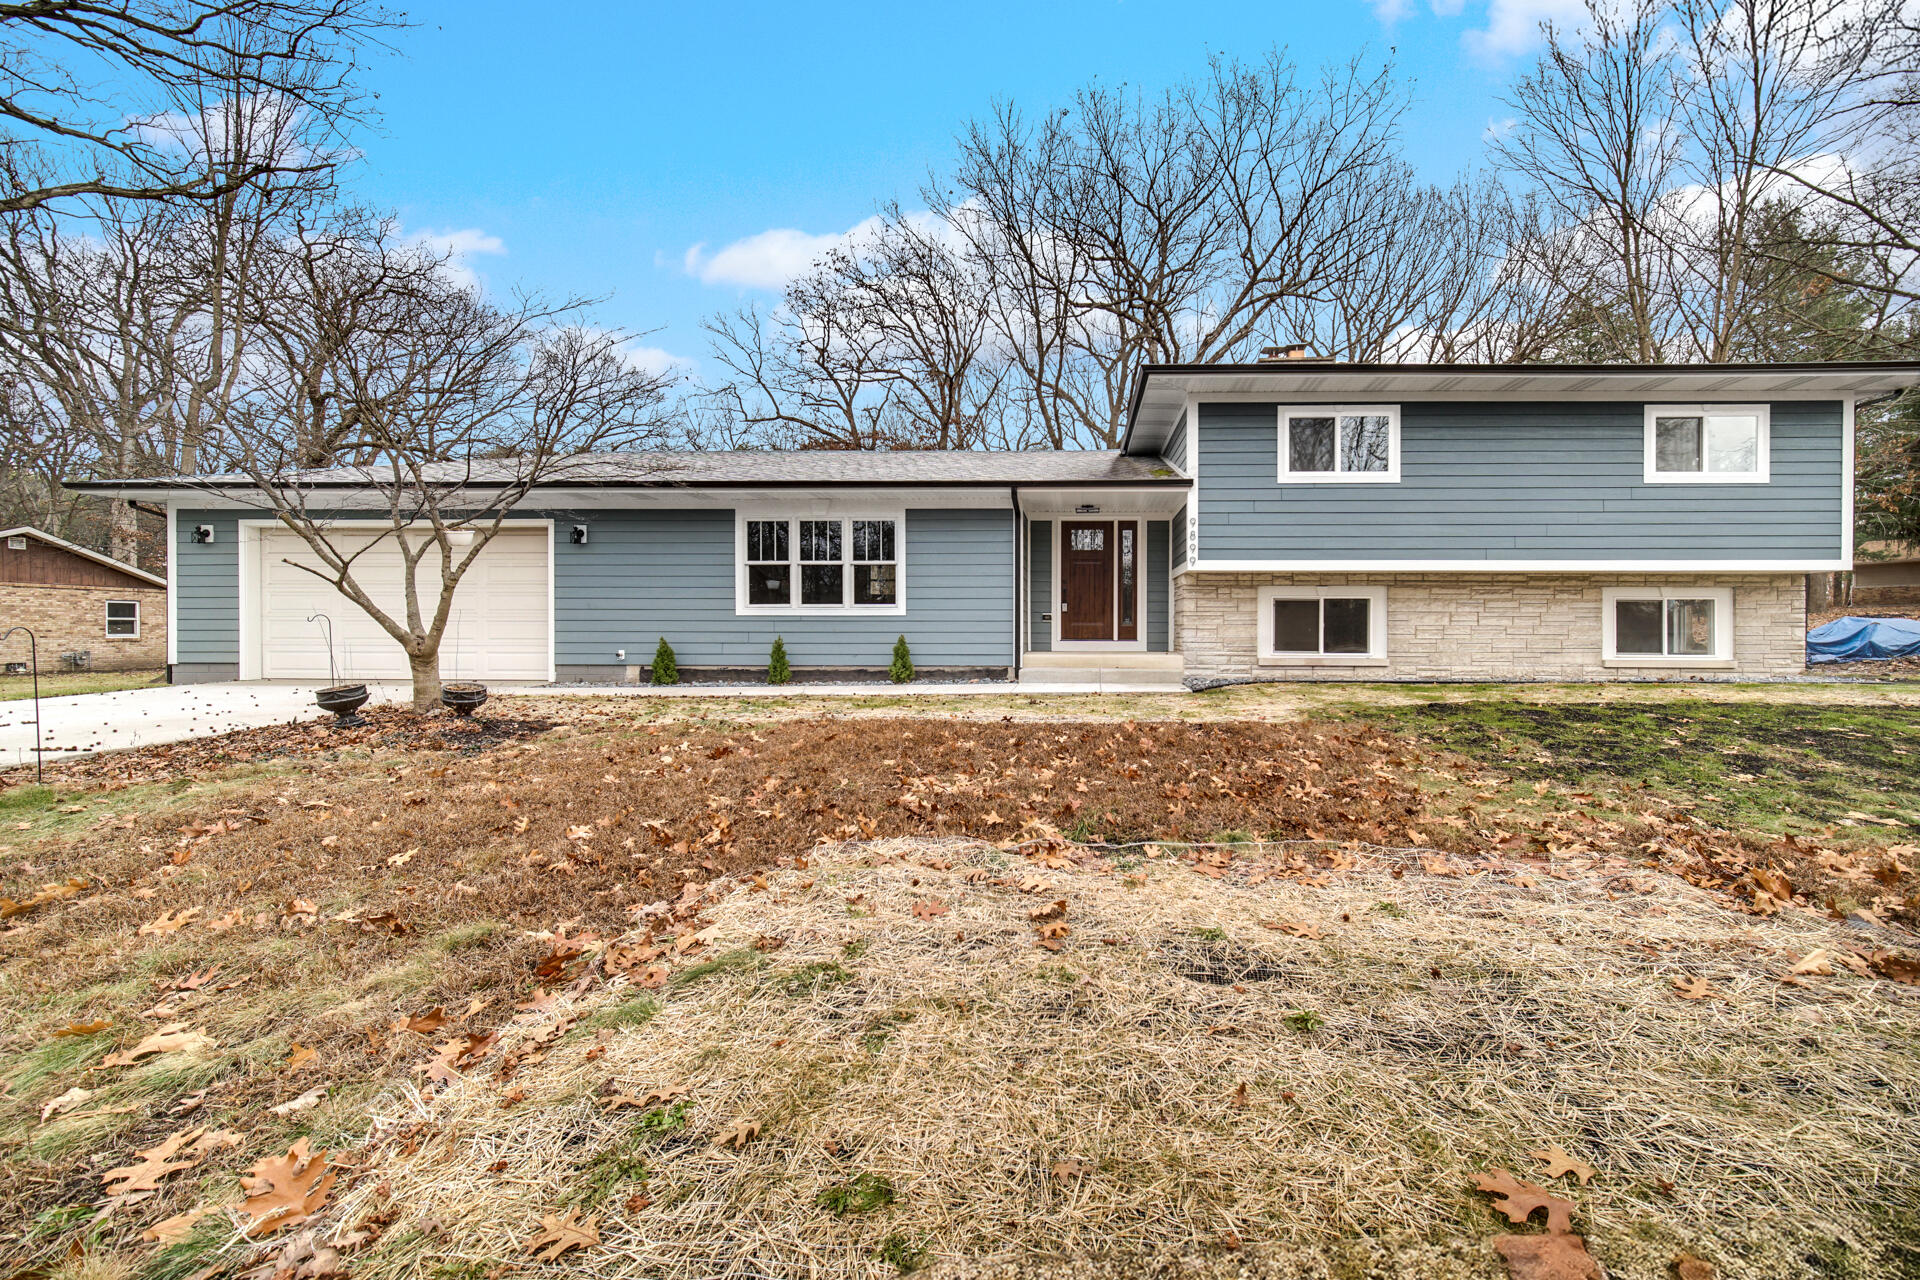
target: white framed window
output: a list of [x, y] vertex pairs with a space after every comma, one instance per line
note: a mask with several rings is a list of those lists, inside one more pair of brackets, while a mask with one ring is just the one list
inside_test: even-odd
[[1767, 483], [1770, 477], [1770, 413], [1767, 404], [1692, 405], [1646, 405], [1645, 410], [1644, 480], [1648, 483]]
[[1732, 661], [1733, 597], [1732, 588], [1677, 587], [1613, 588], [1603, 589], [1603, 660], [1620, 665], [1692, 665], [1723, 664]]
[[110, 639], [138, 639], [140, 635], [140, 606], [138, 600], [110, 600], [105, 603], [105, 636]]
[[778, 513], [742, 512], [738, 514], [736, 608], [738, 614], [787, 614], [810, 615], [850, 613], [901, 614], [905, 612], [903, 565], [904, 517], [898, 512], [854, 515], [801, 516]]
[[24, 535], [12, 535], [7, 538], [6, 545], [9, 550], [26, 550], [28, 538]]
[[1365, 586], [1276, 586], [1260, 588], [1257, 593], [1258, 660], [1265, 664], [1350, 665], [1379, 665], [1386, 660], [1386, 588]]
[[1325, 405], [1280, 408], [1278, 426], [1278, 480], [1282, 483], [1329, 482], [1333, 483], [1396, 482], [1400, 479], [1400, 410], [1394, 405]]

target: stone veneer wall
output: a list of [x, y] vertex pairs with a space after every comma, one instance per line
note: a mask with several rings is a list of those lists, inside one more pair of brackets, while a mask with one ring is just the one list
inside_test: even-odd
[[[41, 674], [63, 671], [62, 653], [88, 651], [92, 670], [160, 669], [166, 666], [166, 591], [160, 588], [39, 585], [0, 585], [0, 632], [13, 625], [25, 625], [36, 631]], [[106, 637], [105, 605], [108, 600], [137, 600], [140, 605], [140, 635], [135, 639]], [[0, 646], [0, 660], [27, 661], [30, 651], [24, 634]]]
[[[1279, 680], [1484, 680], [1763, 679], [1805, 672], [1805, 579], [1799, 574], [1465, 574], [1391, 573], [1311, 574], [1196, 573], [1174, 578], [1176, 649], [1183, 654], [1188, 678], [1252, 677]], [[1731, 587], [1734, 601], [1733, 662], [1709, 667], [1602, 664], [1602, 589], [1651, 585]], [[1386, 587], [1387, 661], [1367, 666], [1311, 666], [1257, 662], [1256, 594], [1259, 587], [1277, 585], [1358, 585]]]

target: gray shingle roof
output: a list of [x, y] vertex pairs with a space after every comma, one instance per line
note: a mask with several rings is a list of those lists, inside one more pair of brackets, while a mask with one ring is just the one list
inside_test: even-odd
[[[1185, 484], [1185, 479], [1160, 458], [1130, 456], [1114, 451], [819, 451], [768, 451], [654, 452], [593, 455], [565, 462], [549, 484], [560, 486], [653, 486], [706, 487], [825, 485], [966, 485]], [[187, 488], [199, 489], [248, 487], [251, 481], [239, 475], [77, 482], [69, 487], [80, 489]], [[298, 479], [303, 487], [355, 487], [379, 481], [379, 472], [347, 467], [305, 472]], [[488, 463], [474, 463], [470, 482], [485, 485]], [[457, 481], [466, 468], [449, 463], [441, 480]]]

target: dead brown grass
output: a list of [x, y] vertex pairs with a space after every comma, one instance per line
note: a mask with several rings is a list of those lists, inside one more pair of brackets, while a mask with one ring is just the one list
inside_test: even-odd
[[[1603, 876], [1613, 893], [1642, 893], [1633, 877], [1649, 856], [1712, 886], [1738, 882], [1762, 845], [1696, 824], [1681, 805], [1647, 799], [1644, 814], [1610, 817], [1590, 798], [1540, 795], [1365, 726], [831, 718], [718, 727], [623, 721], [593, 713], [536, 739], [493, 734], [483, 748], [384, 728], [357, 744], [277, 760], [273, 773], [177, 787], [166, 760], [70, 794], [48, 836], [17, 837], [0, 892], [23, 901], [43, 884], [78, 880], [82, 888], [0, 924], [0, 1079], [0, 1201], [24, 1224], [97, 1200], [101, 1156], [120, 1158], [190, 1123], [245, 1129], [249, 1141], [94, 1233], [124, 1247], [147, 1222], [230, 1191], [236, 1171], [305, 1132], [320, 1146], [358, 1143], [368, 1103], [388, 1081], [414, 1082], [435, 1043], [460, 1034], [505, 1033], [599, 988], [603, 942], [650, 918], [683, 935], [697, 926], [687, 894], [717, 877], [750, 876], [823, 842], [896, 839], [1019, 842], [1047, 865], [1008, 852], [968, 856], [1013, 866], [1100, 867], [1116, 894], [1098, 929], [1149, 942], [1126, 913], [1157, 900], [1126, 889], [1110, 861], [1062, 840], [1166, 841], [1170, 883], [1221, 882], [1223, 894], [1288, 894], [1287, 875], [1332, 887], [1358, 873], [1375, 894], [1365, 846], [1438, 848], [1437, 865], [1410, 851], [1394, 866], [1436, 886], [1492, 864], [1523, 869], [1557, 892], [1552, 875]], [[792, 924], [780, 971], [830, 956], [860, 920], [861, 868], [816, 877], [843, 900], [809, 925]], [[184, 1021], [213, 1038], [212, 1050], [109, 1073], [86, 1070], [166, 1021]], [[1069, 983], [1043, 1009], [1024, 997], [1006, 1015], [1032, 1018], [1036, 1046], [1062, 1023], [1129, 1034], [1111, 1018], [1081, 1026]], [[920, 960], [882, 985], [913, 1007], [927, 964], [1001, 964], [1000, 941]], [[94, 1117], [39, 1122], [39, 1107], [79, 1081], [96, 1090]], [[894, 1072], [957, 1069], [941, 1098], [958, 1107], [983, 1068], [933, 1055]], [[334, 1092], [318, 1109], [280, 1117], [267, 1110], [323, 1083]], [[844, 1015], [887, 1044], [903, 1030], [864, 1005]], [[63, 1236], [0, 1237], [0, 1257], [54, 1247]], [[392, 1025], [438, 1006], [448, 1020], [430, 1037]], [[54, 1042], [55, 1029], [103, 1017], [106, 1032]], [[1305, 842], [1255, 850], [1215, 844], [1249, 836]], [[665, 899], [683, 903], [677, 921], [635, 912]], [[992, 1063], [1048, 1053], [994, 1042]], [[1144, 1099], [1164, 1096], [1138, 1061], [1129, 1067]], [[548, 1098], [537, 1088], [520, 1114], [544, 1125]], [[1159, 1228], [1123, 1238], [1152, 1251], [1172, 1239]], [[605, 1029], [646, 1016], [635, 1003], [604, 1015]], [[1166, 993], [1142, 986], [1125, 1008], [1146, 1010]], [[785, 901], [817, 915], [822, 903], [795, 887]], [[184, 1120], [173, 1106], [204, 1088], [200, 1109]], [[1167, 953], [1204, 954], [1217, 940], [1195, 938]], [[139, 932], [193, 911], [184, 929]], [[1558, 922], [1534, 915], [1512, 926], [1557, 930]], [[1478, 919], [1479, 901], [1459, 901], [1457, 918]], [[1177, 1164], [1201, 1139], [1174, 1139]], [[1106, 1125], [1103, 1102], [1078, 1122]], [[972, 1000], [965, 982], [937, 998]], [[295, 1042], [314, 1055], [289, 1068]], [[1075, 916], [1076, 949], [1091, 930]]]
[[[1205, 878], [1162, 858], [1126, 877], [1056, 868], [1044, 894], [1018, 892], [1021, 866], [988, 849], [891, 842], [774, 877], [767, 892], [737, 891], [712, 912], [714, 964], [686, 966], [647, 1025], [598, 1038], [575, 1031], [545, 1062], [512, 1077], [527, 1101], [503, 1110], [503, 1085], [477, 1069], [438, 1098], [403, 1089], [376, 1105], [376, 1144], [339, 1220], [396, 1208], [400, 1215], [355, 1274], [408, 1276], [430, 1258], [482, 1270], [519, 1261], [538, 1215], [564, 1205], [599, 1218], [600, 1246], [569, 1256], [556, 1272], [608, 1276], [889, 1275], [888, 1258], [923, 1249], [936, 1274], [1033, 1274], [1077, 1259], [1086, 1274], [1490, 1277], [1500, 1268], [1486, 1238], [1505, 1227], [1472, 1190], [1473, 1174], [1494, 1165], [1544, 1179], [1529, 1152], [1555, 1142], [1600, 1168], [1593, 1185], [1554, 1184], [1577, 1203], [1576, 1223], [1616, 1277], [1661, 1277], [1680, 1248], [1713, 1259], [1727, 1278], [1895, 1274], [1913, 1262], [1920, 1197], [1920, 1085], [1911, 1069], [1920, 991], [1847, 977], [1791, 988], [1777, 980], [1795, 956], [1844, 940], [1844, 930], [1805, 912], [1757, 923], [1679, 882], [1623, 908], [1600, 880], [1518, 885], [1513, 877], [1433, 878], [1375, 857], [1324, 887]], [[601, 1108], [603, 1092], [687, 1087], [684, 1128]], [[1057, 896], [1073, 931], [1058, 954], [1035, 948], [1030, 912]], [[834, 1188], [884, 1187], [865, 1212], [835, 1213]], [[715, 1139], [741, 1118], [764, 1126], [742, 1152], [716, 1148]], [[1680, 1000], [1670, 985], [1681, 974], [1708, 978], [1712, 999]], [[1278, 920], [1311, 927], [1320, 939], [1276, 932]], [[934, 898], [949, 911], [923, 920], [912, 909]]]

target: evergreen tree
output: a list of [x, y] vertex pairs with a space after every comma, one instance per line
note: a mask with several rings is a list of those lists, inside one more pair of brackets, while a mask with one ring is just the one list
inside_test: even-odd
[[777, 635], [771, 649], [766, 682], [771, 685], [783, 685], [791, 680], [791, 671], [788, 657], [782, 637]]
[[890, 668], [890, 677], [894, 683], [906, 683], [914, 680], [915, 672], [910, 650], [903, 634], [897, 640], [893, 650]]
[[680, 681], [675, 653], [665, 638], [661, 637], [651, 664], [651, 683], [655, 685], [674, 685]]

